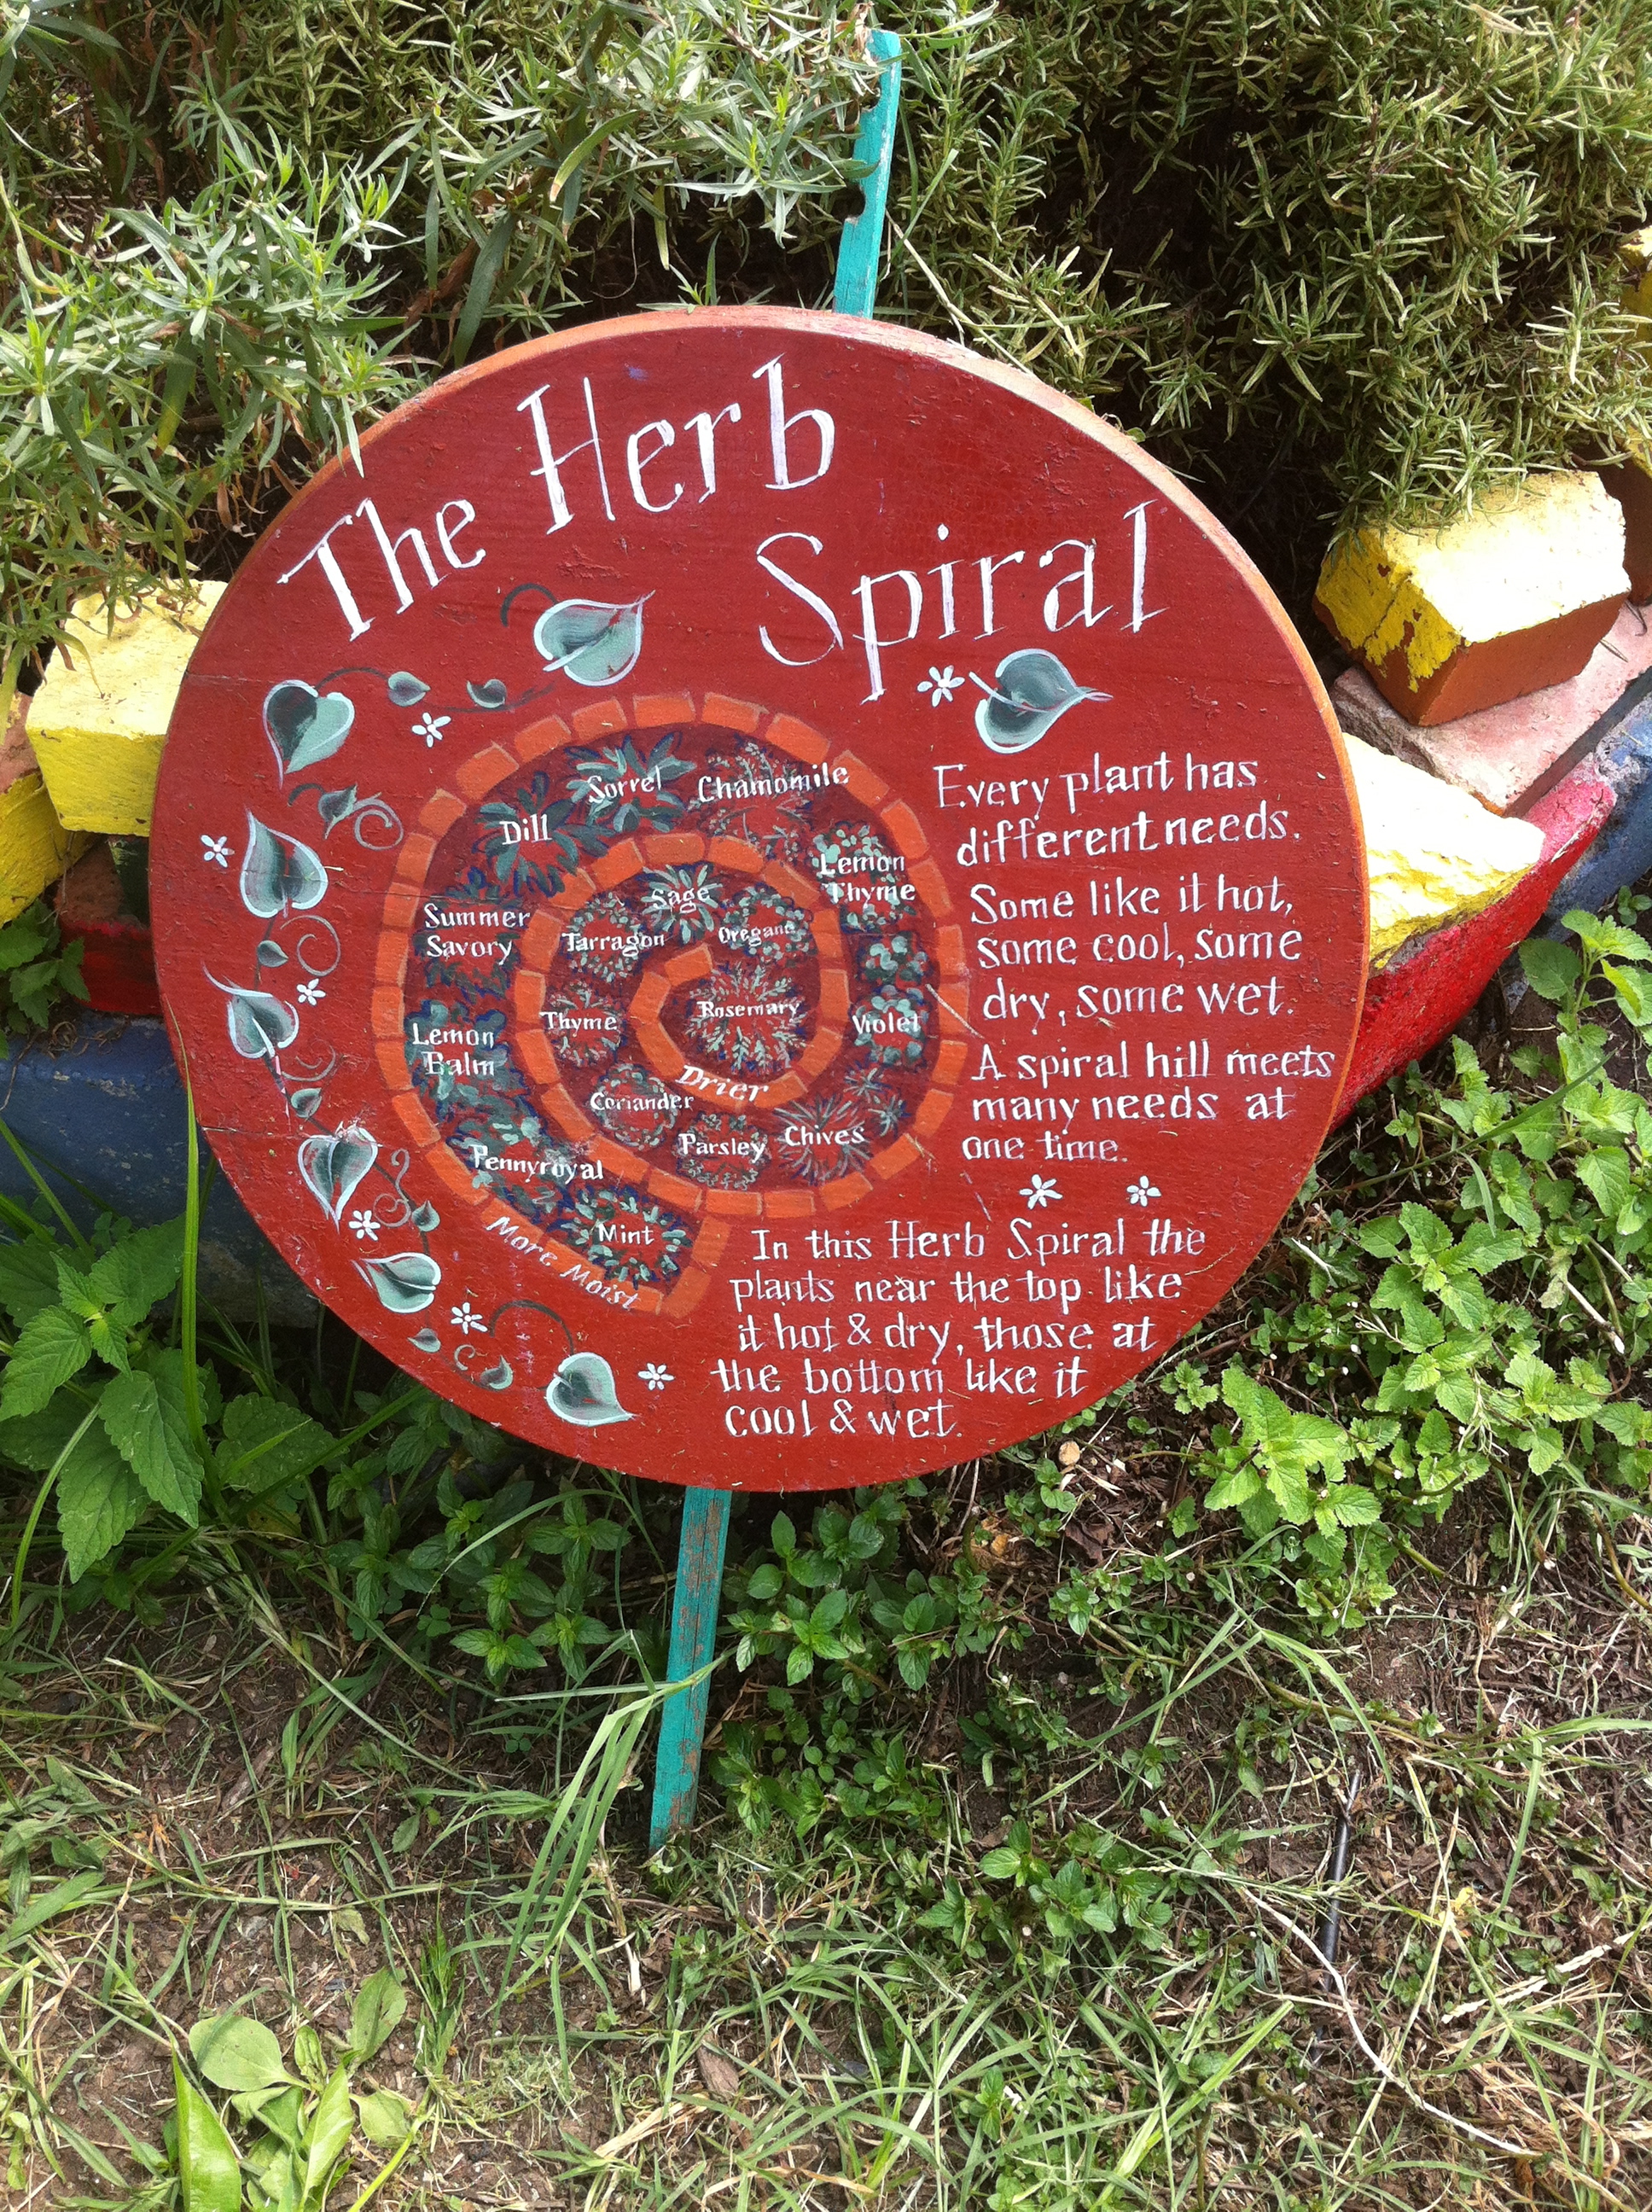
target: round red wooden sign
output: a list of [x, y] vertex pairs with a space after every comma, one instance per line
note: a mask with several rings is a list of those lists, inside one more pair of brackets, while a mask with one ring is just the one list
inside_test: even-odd
[[1367, 957], [1362, 849], [1339, 743], [1310, 664], [1258, 574], [1197, 502], [1125, 439], [1027, 377], [889, 327], [775, 310], [671, 313], [598, 325], [500, 355], [398, 411], [292, 501], [242, 568], [197, 649], [173, 720], [157, 803], [153, 873], [162, 986], [212, 1146], [271, 1240], [330, 1307], [429, 1387], [521, 1436], [642, 1475], [708, 1487], [807, 1488], [884, 1481], [951, 1463], [1050, 1425], [1154, 1359], [1212, 1306], [1266, 1240], [1300, 1184], [1327, 1125], [1354, 1035]]

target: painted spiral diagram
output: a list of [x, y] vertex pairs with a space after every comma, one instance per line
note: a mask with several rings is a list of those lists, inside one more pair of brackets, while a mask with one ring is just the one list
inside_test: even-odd
[[628, 1305], [680, 1314], [696, 1303], [737, 1218], [792, 1220], [848, 1207], [914, 1163], [948, 1110], [963, 1057], [968, 1004], [961, 932], [920, 823], [867, 768], [796, 718], [715, 696], [605, 699], [485, 748], [457, 768], [404, 843], [385, 905], [374, 1012], [380, 1062], [403, 1121], [458, 1195], [507, 1208], [564, 1267]]

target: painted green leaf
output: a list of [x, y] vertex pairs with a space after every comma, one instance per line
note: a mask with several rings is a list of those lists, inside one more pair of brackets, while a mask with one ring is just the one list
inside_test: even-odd
[[240, 2212], [242, 2198], [239, 2165], [233, 2144], [209, 2101], [188, 2081], [174, 2056], [179, 2177], [184, 2212]]
[[270, 994], [240, 986], [222, 984], [205, 970], [210, 981], [226, 996], [228, 1031], [234, 1049], [243, 1057], [272, 1059], [292, 1044], [299, 1032], [299, 1018], [295, 1007]]
[[623, 605], [574, 599], [557, 602], [539, 616], [532, 636], [548, 672], [563, 672], [581, 687], [598, 688], [620, 679], [634, 669], [642, 648], [644, 599]]
[[155, 1502], [192, 1528], [197, 1525], [203, 1474], [180, 1406], [167, 1403], [150, 1374], [134, 1371], [117, 1376], [106, 1386], [97, 1407], [106, 1432]]
[[1029, 648], [1009, 654], [995, 671], [996, 687], [976, 706], [975, 726], [983, 742], [996, 753], [1014, 754], [1037, 744], [1068, 709], [1082, 701], [1105, 702], [1111, 695], [1080, 687], [1056, 655], [1041, 648]]
[[189, 2033], [191, 2054], [203, 2075], [217, 2087], [232, 2092], [256, 2091], [275, 2086], [288, 2079], [276, 2035], [259, 2021], [230, 2011], [197, 2022]]
[[240, 896], [249, 913], [265, 920], [294, 909], [307, 909], [318, 906], [326, 896], [329, 880], [325, 867], [311, 848], [296, 840], [275, 832], [248, 813], [249, 837], [240, 878]]
[[349, 2042], [350, 2055], [358, 2062], [364, 2062], [374, 2056], [388, 2039], [405, 2014], [407, 2002], [404, 1989], [394, 1973], [384, 1968], [369, 1978], [359, 1990], [352, 2011]]
[[386, 688], [390, 700], [395, 706], [404, 708], [416, 704], [427, 696], [429, 687], [410, 672], [397, 671], [388, 678]]
[[378, 1148], [374, 1138], [361, 1124], [354, 1122], [329, 1135], [318, 1134], [304, 1139], [298, 1147], [298, 1162], [301, 1176], [335, 1226], [339, 1224], [344, 1207], [377, 1159]]
[[496, 1392], [509, 1389], [513, 1380], [513, 1370], [507, 1361], [501, 1358], [473, 1378], [478, 1387]]
[[441, 1347], [441, 1340], [434, 1329], [427, 1327], [418, 1331], [410, 1340], [413, 1349], [428, 1353], [438, 1352]]
[[495, 711], [503, 708], [508, 702], [507, 688], [502, 680], [495, 678], [486, 680], [479, 685], [467, 681], [466, 690], [473, 703], [484, 710]]
[[99, 1424], [91, 1424], [59, 1469], [57, 1496], [59, 1531], [73, 1583], [113, 1548], [135, 1524], [144, 1506], [144, 1494], [138, 1480]]
[[576, 1426], [592, 1427], [613, 1424], [634, 1418], [619, 1404], [612, 1369], [600, 1354], [586, 1352], [572, 1354], [562, 1361], [544, 1393], [548, 1407], [554, 1414]]
[[273, 968], [288, 964], [288, 955], [279, 945], [272, 939], [266, 939], [259, 942], [254, 953], [259, 968]]
[[288, 1101], [295, 1116], [303, 1121], [311, 1118], [319, 1108], [323, 1095], [319, 1087], [306, 1087], [292, 1092]]
[[295, 678], [277, 684], [266, 695], [263, 707], [263, 723], [282, 772], [308, 767], [331, 757], [342, 748], [353, 725], [355, 708], [349, 698], [339, 693], [318, 694], [313, 687]]
[[427, 1254], [411, 1251], [357, 1261], [357, 1270], [373, 1287], [383, 1305], [392, 1312], [410, 1314], [429, 1306], [441, 1277], [439, 1264]]

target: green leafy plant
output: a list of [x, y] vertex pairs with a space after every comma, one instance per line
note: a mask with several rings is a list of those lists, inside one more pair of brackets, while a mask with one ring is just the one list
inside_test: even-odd
[[388, 2088], [358, 2090], [355, 2078], [388, 2040], [407, 2011], [406, 1992], [396, 1975], [384, 1969], [364, 1982], [355, 2000], [349, 2032], [330, 2066], [321, 2035], [310, 2026], [297, 2029], [288, 2061], [274, 2033], [255, 2019], [231, 2011], [197, 2021], [188, 2037], [191, 2062], [203, 2081], [228, 2095], [241, 2146], [209, 2099], [191, 2080], [174, 2054], [176, 2161], [185, 2212], [238, 2212], [244, 2189], [250, 2212], [323, 2212], [358, 2136], [395, 2164], [410, 2142], [416, 2114], [406, 2100]]
[[1291, 1411], [1272, 1390], [1257, 1382], [1235, 1366], [1223, 1375], [1222, 1396], [1240, 1417], [1240, 1431], [1235, 1441], [1218, 1431], [1217, 1458], [1224, 1465], [1205, 1500], [1210, 1508], [1236, 1507], [1252, 1535], [1265, 1535], [1282, 1519], [1299, 1527], [1313, 1527], [1308, 1546], [1326, 1566], [1339, 1565], [1346, 1528], [1369, 1525], [1379, 1517], [1378, 1502], [1370, 1490], [1346, 1479], [1351, 1442], [1341, 1426], [1318, 1415]]
[[35, 900], [12, 921], [0, 927], [0, 1058], [9, 1053], [9, 1036], [48, 1028], [62, 996], [84, 1000], [88, 994], [81, 973], [83, 946], [78, 939], [63, 945], [57, 917], [45, 900]]
[[[1557, 1008], [1556, 1057], [1524, 1046], [1513, 1055], [1526, 1095], [1495, 1087], [1466, 1042], [1453, 1043], [1454, 1082], [1437, 1092], [1412, 1077], [1387, 1128], [1424, 1195], [1364, 1218], [1309, 1200], [1319, 1224], [1311, 1244], [1296, 1242], [1312, 1267], [1309, 1296], [1271, 1303], [1252, 1339], [1257, 1354], [1289, 1369], [1299, 1393], [1348, 1405], [1345, 1421], [1293, 1406], [1236, 1364], [1222, 1378], [1223, 1400], [1242, 1418], [1236, 1433], [1218, 1426], [1201, 1462], [1209, 1509], [1235, 1508], [1264, 1558], [1291, 1574], [1296, 1597], [1322, 1623], [1347, 1622], [1384, 1597], [1397, 1547], [1424, 1517], [1438, 1518], [1464, 1486], [1494, 1475], [1522, 1502], [1535, 1482], [1542, 1541], [1558, 1534], [1566, 1510], [1579, 1507], [1607, 1528], [1645, 1499], [1652, 1461], [1652, 1414], [1637, 1384], [1652, 1346], [1652, 1112], [1607, 1073], [1608, 1030], [1594, 1015], [1608, 1006], [1644, 1045], [1652, 1042], [1652, 945], [1622, 921], [1576, 912], [1566, 917], [1576, 941], [1529, 939], [1521, 955], [1533, 988]], [[1177, 1369], [1178, 1407], [1197, 1416], [1202, 1395]]]
[[142, 1231], [103, 1216], [88, 1235], [46, 1194], [36, 1214], [0, 1199], [0, 1213], [15, 1234], [0, 1246], [0, 1304], [14, 1325], [0, 1383], [0, 1458], [41, 1477], [15, 1569], [13, 1613], [21, 1601], [22, 1570], [43, 1509], [55, 1493], [57, 1526], [71, 1585], [98, 1567], [111, 1568], [125, 1540], [144, 1517], [158, 1515], [168, 1548], [200, 1525], [204, 1507], [222, 1523], [290, 1506], [310, 1474], [360, 1438], [337, 1438], [283, 1398], [252, 1390], [224, 1400], [214, 1365], [193, 1356], [193, 1292], [170, 1304], [184, 1277], [194, 1213]]

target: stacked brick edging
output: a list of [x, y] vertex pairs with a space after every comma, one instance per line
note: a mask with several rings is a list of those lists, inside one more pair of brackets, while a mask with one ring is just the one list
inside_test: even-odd
[[[1442, 836], [1427, 793], [1446, 786], [1457, 814], [1470, 801], [1470, 844], [1485, 843], [1472, 820], [1523, 822], [1541, 833], [1541, 850], [1519, 880], [1488, 902], [1467, 895], [1374, 963], [1356, 1048], [1338, 1109], [1339, 1120], [1388, 1078], [1449, 1036], [1523, 938], [1540, 927], [1552, 933], [1572, 909], [1599, 908], [1652, 867], [1652, 619], [1636, 601], [1652, 590], [1652, 477], [1610, 469], [1538, 477], [1439, 532], [1369, 531], [1327, 558], [1315, 608], [1356, 663], [1332, 685], [1332, 702], [1345, 732], [1388, 755], [1414, 777], [1418, 845], [1437, 848]], [[1430, 861], [1444, 899], [1454, 887], [1435, 854]]]

